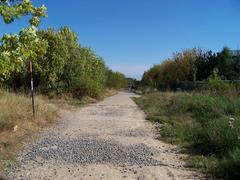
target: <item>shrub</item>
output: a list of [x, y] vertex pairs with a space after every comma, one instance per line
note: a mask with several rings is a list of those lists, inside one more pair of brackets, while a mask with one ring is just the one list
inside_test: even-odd
[[237, 97], [238, 93], [237, 92], [237, 86], [234, 85], [221, 80], [220, 76], [218, 74], [218, 68], [214, 69], [212, 75], [210, 75], [208, 79], [206, 81], [205, 89], [209, 91], [213, 95], [229, 97], [230, 98]]
[[104, 91], [104, 87], [100, 84], [96, 83], [93, 79], [90, 79], [89, 77], [85, 77], [83, 78], [77, 79], [79, 80], [74, 83], [76, 83], [73, 88], [72, 91], [73, 95], [78, 98], [80, 99], [84, 96], [89, 96], [95, 98], [99, 98], [103, 95]]
[[106, 79], [105, 83], [107, 88], [113, 88], [118, 90], [122, 88], [127, 88], [128, 84], [127, 78], [123, 74], [119, 72], [115, 72], [111, 70], [107, 69], [106, 72]]

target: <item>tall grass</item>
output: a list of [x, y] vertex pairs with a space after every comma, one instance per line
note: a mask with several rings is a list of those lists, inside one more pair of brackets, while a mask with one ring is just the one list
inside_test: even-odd
[[25, 96], [26, 95], [19, 95], [12, 93], [1, 91], [0, 92], [0, 132], [6, 131], [9, 130], [13, 130], [14, 126], [19, 125], [23, 123], [36, 122], [40, 123], [44, 121], [49, 122], [51, 122], [53, 117], [54, 113], [50, 106], [46, 105], [39, 97], [36, 98], [36, 102], [35, 106], [37, 115], [35, 120], [32, 117], [32, 107], [31, 100], [30, 98]]
[[23, 141], [27, 138], [31, 137], [33, 133], [37, 132], [42, 128], [49, 125], [53, 122], [56, 112], [56, 110], [38, 97], [36, 99], [36, 117], [34, 120], [32, 116], [32, 112], [31, 99], [23, 95], [19, 95], [0, 90], [0, 171], [5, 164], [11, 160], [14, 155], [15, 151], [19, 149]]
[[145, 110], [148, 119], [162, 124], [161, 134], [164, 140], [168, 142], [181, 144], [195, 154], [195, 155], [190, 162], [193, 167], [201, 168], [216, 175], [229, 179], [235, 179], [240, 177], [240, 154], [239, 156], [240, 148], [240, 98], [231, 99], [223, 97], [199, 94], [173, 93], [152, 93], [154, 94], [145, 95], [135, 100], [141, 108]]

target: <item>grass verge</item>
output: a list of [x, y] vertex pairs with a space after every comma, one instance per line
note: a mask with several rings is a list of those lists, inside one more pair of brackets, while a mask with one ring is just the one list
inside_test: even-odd
[[189, 166], [203, 170], [206, 172], [225, 179], [235, 179], [240, 178], [240, 98], [230, 99], [223, 97], [214, 96], [199, 94], [177, 93], [158, 93], [160, 92], [141, 96], [140, 98], [134, 98], [135, 102], [144, 110], [147, 115], [147, 119], [154, 122], [161, 123], [161, 130], [160, 132], [163, 139], [167, 142], [178, 144], [186, 148], [189, 152], [193, 154], [192, 158], [187, 162]]

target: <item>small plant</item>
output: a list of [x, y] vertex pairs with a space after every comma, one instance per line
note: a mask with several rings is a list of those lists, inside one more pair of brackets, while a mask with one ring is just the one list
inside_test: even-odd
[[232, 84], [222, 81], [221, 77], [218, 75], [219, 71], [216, 67], [213, 71], [212, 76], [211, 74], [207, 80], [206, 79], [206, 84], [205, 89], [211, 91], [209, 92], [213, 95], [221, 95], [232, 98], [232, 97], [236, 97], [238, 94], [236, 90], [236, 87]]

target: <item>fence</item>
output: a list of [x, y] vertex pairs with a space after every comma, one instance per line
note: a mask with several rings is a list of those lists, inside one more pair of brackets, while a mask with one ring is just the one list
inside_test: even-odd
[[[158, 90], [165, 91], [169, 90], [174, 91], [187, 91], [200, 90], [204, 89], [207, 85], [207, 82], [205, 81], [185, 81], [183, 82], [175, 83], [166, 87], [167, 86], [160, 86], [159, 85]], [[233, 84], [238, 88], [236, 89], [240, 89], [240, 80], [223, 80], [221, 81], [226, 83]]]

